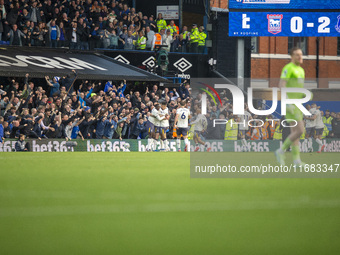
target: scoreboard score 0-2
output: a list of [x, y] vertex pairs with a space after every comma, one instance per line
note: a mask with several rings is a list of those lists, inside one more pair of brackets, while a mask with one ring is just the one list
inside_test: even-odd
[[340, 37], [340, 12], [280, 12], [275, 11], [271, 12], [229, 12], [229, 36], [279, 36], [302, 37]]

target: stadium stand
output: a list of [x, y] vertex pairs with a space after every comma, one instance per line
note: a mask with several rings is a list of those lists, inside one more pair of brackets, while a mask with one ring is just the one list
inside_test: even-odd
[[[160, 30], [164, 28], [164, 33], [162, 37], [162, 44], [169, 44], [168, 50], [174, 52], [187, 52], [198, 53], [197, 44], [200, 48], [199, 53], [204, 53], [206, 34], [200, 30], [200, 35], [198, 35], [197, 27], [191, 31], [195, 34], [191, 37], [187, 30], [187, 26], [184, 26], [180, 34], [178, 26], [173, 21], [167, 21], [163, 19], [161, 14], [156, 21], [153, 16], [148, 17], [124, 4], [120, 1], [95, 1], [91, 0], [83, 1], [54, 1], [50, 0], [44, 1], [14, 1], [0, 0], [0, 43], [4, 45], [29, 46], [54, 47], [67, 47], [71, 49], [86, 50], [97, 48], [122, 49], [129, 50], [150, 50], [157, 40]], [[167, 37], [167, 30], [169, 33]], [[148, 43], [145, 44], [146, 39]]]

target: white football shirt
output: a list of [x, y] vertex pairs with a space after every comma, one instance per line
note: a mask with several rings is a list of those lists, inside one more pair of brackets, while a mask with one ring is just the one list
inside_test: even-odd
[[247, 111], [246, 112], [245, 110], [244, 115], [240, 115], [240, 121], [238, 122], [243, 123], [239, 125], [239, 129], [242, 130], [247, 130], [249, 129], [248, 122], [251, 118], [251, 114]]
[[161, 113], [155, 108], [153, 108], [151, 112], [150, 119], [149, 117], [150, 122], [154, 124], [156, 126], [160, 126], [160, 119], [161, 119], [159, 115]]
[[321, 111], [318, 109], [316, 109], [314, 114], [316, 115], [315, 124], [315, 128], [318, 129], [324, 128], [324, 124], [322, 120]]
[[[315, 122], [316, 124], [315, 120], [310, 120], [306, 119], [305, 121], [306, 123], [306, 128], [311, 128], [315, 127]], [[312, 108], [308, 111], [313, 115], [315, 115], [315, 108]], [[310, 117], [312, 116], [307, 116]]]
[[201, 114], [199, 114], [196, 119], [192, 124], [195, 124], [194, 129], [196, 131], [202, 131], [206, 129], [207, 127], [207, 120], [205, 116]]
[[[165, 119], [162, 119], [160, 122], [160, 127], [169, 127], [169, 120]], [[165, 110], [160, 109], [160, 117], [163, 118], [164, 118], [164, 117], [167, 113], [169, 116], [168, 108], [163, 109]]]
[[188, 123], [190, 112], [190, 110], [186, 108], [179, 108], [176, 113], [178, 116], [177, 126], [180, 128], [188, 128]]

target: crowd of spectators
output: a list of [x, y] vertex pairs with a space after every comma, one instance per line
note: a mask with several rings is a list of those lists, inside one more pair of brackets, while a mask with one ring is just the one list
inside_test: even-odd
[[190, 105], [190, 84], [184, 83], [177, 89], [160, 88], [157, 84], [128, 84], [124, 81], [120, 82], [102, 82], [76, 81], [76, 72], [75, 71], [64, 77], [45, 77], [45, 81], [33, 82], [28, 73], [22, 82], [13, 79], [0, 87], [0, 124], [3, 128], [4, 138], [18, 138], [22, 134], [28, 138], [43, 139], [49, 138], [84, 139], [133, 139], [146, 137], [149, 123], [148, 118], [155, 102], [166, 101], [168, 105], [170, 116], [170, 128], [167, 134], [172, 139], [172, 128], [178, 103], [182, 100], [187, 100]]
[[[168, 139], [176, 138], [176, 133], [173, 127], [177, 108], [182, 100], [186, 100], [186, 107], [191, 109], [193, 120], [200, 113], [202, 93], [192, 93], [189, 82], [185, 81], [177, 88], [170, 89], [150, 83], [136, 83], [99, 81], [93, 82], [77, 80], [77, 73], [73, 70], [71, 74], [61, 77], [50, 77], [46, 76], [44, 80], [31, 80], [28, 73], [24, 79], [12, 79], [0, 86], [0, 142], [7, 138], [18, 139], [33, 138], [37, 139], [60, 138], [68, 140], [77, 139], [143, 139], [147, 137], [150, 123], [148, 119], [155, 103], [165, 101], [169, 110], [169, 121], [170, 125], [166, 135]], [[249, 119], [258, 119], [252, 125], [261, 125], [261, 120], [266, 124], [259, 128], [249, 128], [242, 134], [240, 125], [231, 125], [230, 121], [226, 124], [214, 125], [214, 119], [227, 120], [232, 120], [237, 123], [242, 122], [244, 117], [233, 115], [232, 110], [232, 102], [228, 98], [227, 90], [219, 93], [223, 103], [216, 105], [213, 99], [209, 99], [207, 105], [207, 127], [202, 134], [206, 139], [234, 140], [241, 139], [261, 140], [270, 139], [276, 139], [276, 131], [282, 133], [280, 122], [276, 122], [274, 127], [270, 127], [272, 116], [258, 116], [249, 114]], [[328, 137], [340, 137], [340, 113], [325, 111], [324, 118], [324, 124], [330, 126]], [[245, 104], [245, 111], [249, 111]]]
[[[206, 35], [203, 27], [198, 27], [194, 23], [190, 33], [186, 25], [180, 30], [173, 20], [168, 22], [163, 19], [162, 14], [158, 15], [157, 19], [152, 15], [148, 17], [141, 12], [136, 12], [135, 8], [131, 8], [122, 1], [107, 0], [109, 1], [79, 0], [65, 1], [39, 0], [0, 0], [0, 41], [9, 42], [10, 45], [27, 46], [68, 47], [72, 49], [87, 50], [97, 48], [103, 48], [135, 50], [152, 50], [155, 44], [166, 45], [166, 51], [188, 52], [204, 52]], [[161, 35], [159, 41], [157, 35]]]

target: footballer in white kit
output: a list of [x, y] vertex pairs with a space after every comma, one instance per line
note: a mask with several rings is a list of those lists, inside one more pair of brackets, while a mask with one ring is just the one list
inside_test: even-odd
[[191, 118], [190, 111], [188, 108], [185, 108], [186, 102], [181, 100], [181, 104], [180, 102], [181, 107], [177, 109], [176, 113], [175, 122], [174, 128], [176, 128], [177, 138], [177, 147], [178, 151], [181, 151], [181, 146], [180, 148], [181, 142], [181, 136], [182, 136], [185, 142], [185, 150], [183, 151], [188, 151], [189, 146], [189, 142], [187, 136], [188, 136], [189, 118]]
[[239, 115], [240, 119], [240, 123], [242, 123], [239, 127], [239, 134], [241, 139], [242, 147], [242, 151], [248, 151], [246, 139], [246, 134], [249, 129], [248, 122], [248, 121], [252, 119], [252, 117], [250, 113], [248, 112], [246, 106], [245, 108], [244, 115]]
[[199, 148], [198, 144], [203, 144], [206, 149], [208, 153], [211, 149], [201, 138], [201, 135], [207, 128], [208, 123], [206, 117], [202, 114], [200, 109], [197, 109], [196, 112], [197, 115], [196, 120], [190, 125], [195, 125], [194, 128], [194, 140], [196, 148], [195, 147], [195, 152], [199, 150]]
[[154, 150], [155, 142], [155, 126], [157, 126], [159, 122], [158, 118], [157, 120], [158, 114], [158, 112], [156, 108], [156, 103], [155, 105], [152, 109], [149, 118], [148, 116], [148, 121], [151, 123], [148, 123], [149, 128], [148, 131], [148, 140], [147, 151], [151, 151]]
[[316, 104], [314, 102], [312, 105], [312, 109], [316, 109], [314, 110], [315, 120], [315, 139], [318, 144], [319, 144], [319, 148], [317, 152], [320, 153], [324, 150], [325, 146], [322, 142], [322, 136], [324, 128], [324, 124], [322, 118], [321, 111], [318, 109]]
[[166, 131], [170, 130], [169, 129], [169, 112], [167, 107], [167, 103], [166, 101], [162, 101], [160, 110], [159, 111], [159, 115], [161, 119], [160, 124], [159, 132], [161, 136], [161, 150], [164, 150], [169, 151], [168, 141], [167, 140], [166, 135]]
[[310, 107], [307, 107], [307, 108], [311, 114], [311, 116], [305, 116], [306, 130], [306, 138], [312, 138], [314, 137], [315, 129], [315, 117], [316, 119], [315, 112], [316, 108], [312, 108], [308, 109]]

